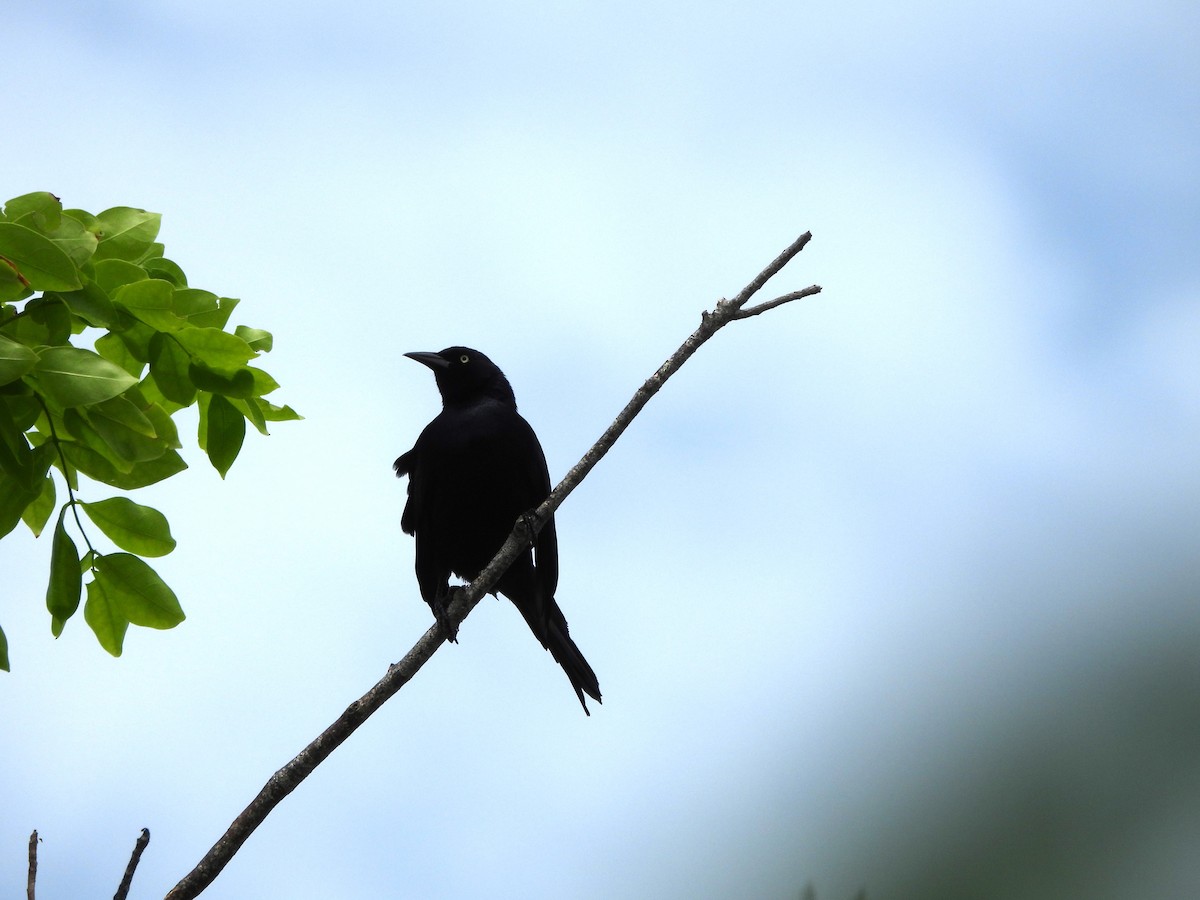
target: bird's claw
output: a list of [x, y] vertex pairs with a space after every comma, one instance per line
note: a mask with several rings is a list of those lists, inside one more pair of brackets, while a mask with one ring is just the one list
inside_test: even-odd
[[434, 616], [444, 635], [448, 641], [457, 643], [457, 627], [453, 622], [449, 614], [448, 607], [454, 596], [454, 592], [461, 589], [453, 587], [448, 594], [435, 600], [431, 605]]
[[551, 518], [542, 519], [538, 514], [540, 507], [535, 507], [521, 514], [517, 521], [521, 531], [518, 536], [532, 545], [536, 544], [540, 531]]

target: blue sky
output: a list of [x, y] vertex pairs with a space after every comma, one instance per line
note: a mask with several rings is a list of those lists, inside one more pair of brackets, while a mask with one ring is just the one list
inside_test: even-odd
[[988, 896], [1187, 896], [1196, 888], [1197, 689], [1200, 384], [1200, 14], [1189, 4], [711, 4], [388, 4], [19, 3], [6, 16], [4, 198], [46, 188], [74, 207], [142, 206], [165, 214], [161, 239], [195, 285], [243, 299], [236, 321], [274, 331], [276, 348], [263, 363], [306, 419], [249, 442], [225, 483], [193, 452], [190, 471], [138, 497], [167, 513], [180, 547], [158, 565], [190, 617], [172, 633], [133, 631], [120, 661], [102, 652], [80, 619], [54, 642], [42, 603], [49, 545], [16, 532], [0, 543], [0, 611], [15, 669], [0, 682], [8, 736], [0, 745], [0, 895], [19, 892], [28, 831], [43, 835], [38, 896], [52, 900], [111, 892], [141, 826], [153, 833], [131, 896], [159, 897], [197, 861], [271, 774], [378, 678], [426, 627], [390, 464], [438, 408], [432, 380], [402, 352], [474, 344], [502, 365], [559, 478], [715, 301], [736, 292], [800, 232], [815, 239], [767, 291], [823, 284], [823, 294], [724, 330], [662, 392], [560, 512], [561, 604], [600, 680], [606, 704], [583, 718], [567, 683], [507, 603], [483, 602], [451, 646], [278, 808], [205, 897], [795, 897], [810, 880], [821, 897]]

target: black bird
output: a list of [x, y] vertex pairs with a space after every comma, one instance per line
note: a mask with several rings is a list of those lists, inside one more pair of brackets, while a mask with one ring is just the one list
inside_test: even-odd
[[[486, 567], [512, 530], [518, 518], [537, 507], [552, 490], [544, 454], [532, 427], [518, 413], [514, 393], [502, 371], [483, 353], [458, 345], [436, 353], [418, 352], [404, 354], [432, 369], [443, 403], [443, 411], [426, 426], [411, 449], [393, 463], [397, 476], [409, 476], [408, 498], [402, 517], [402, 529], [416, 538], [415, 568], [421, 594], [449, 639], [457, 639], [446, 612], [451, 572], [470, 582]], [[585, 693], [599, 703], [601, 696], [596, 675], [569, 635], [567, 621], [554, 599], [558, 577], [556, 526], [551, 518], [539, 532], [532, 547], [516, 559], [493, 589], [509, 598], [522, 614], [534, 634], [564, 670], [588, 716]]]

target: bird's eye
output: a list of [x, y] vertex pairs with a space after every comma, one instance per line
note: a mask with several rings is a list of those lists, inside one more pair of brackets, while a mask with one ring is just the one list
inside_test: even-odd
[[462, 354], [460, 357], [460, 363], [465, 364], [469, 362], [469, 356], [466, 354]]

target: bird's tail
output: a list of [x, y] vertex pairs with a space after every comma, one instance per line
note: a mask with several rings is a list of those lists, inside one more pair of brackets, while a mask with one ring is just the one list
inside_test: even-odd
[[602, 702], [598, 680], [591, 667], [569, 634], [568, 625], [564, 615], [552, 597], [546, 604], [546, 617], [542, 620], [522, 604], [517, 604], [534, 634], [562, 668], [570, 681], [586, 714], [590, 716], [585, 695], [598, 702]]
[[598, 702], [602, 702], [600, 690], [596, 676], [589, 664], [569, 634], [565, 617], [555, 602], [551, 599], [548, 620], [548, 633], [543, 643], [567, 675], [586, 714], [590, 716], [584, 694]]

